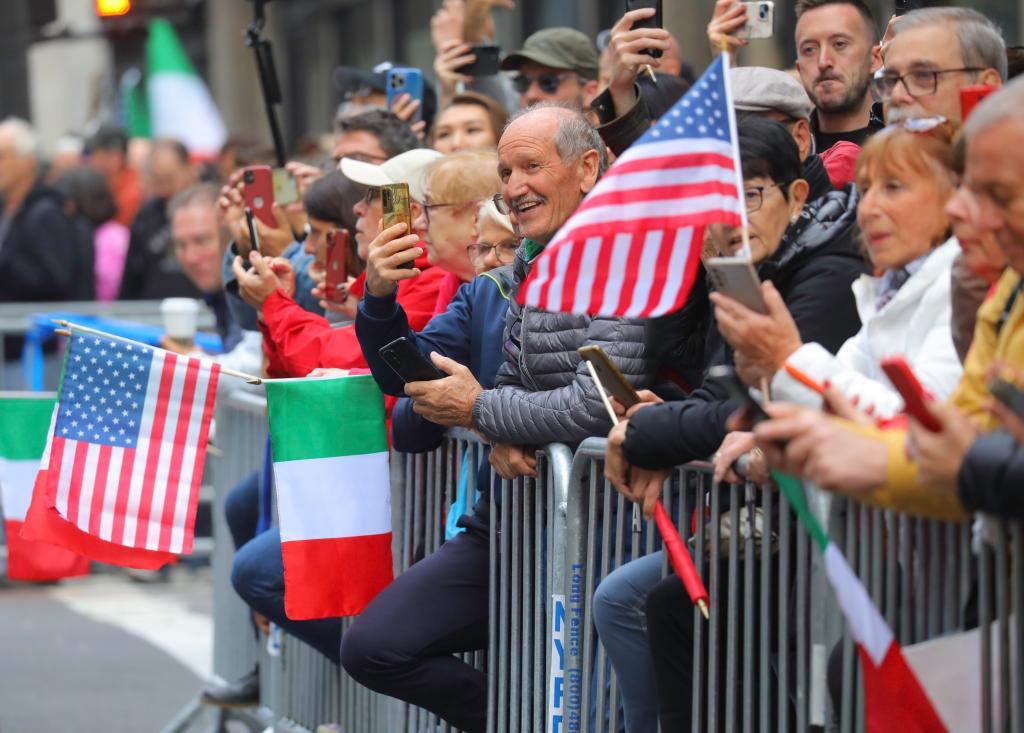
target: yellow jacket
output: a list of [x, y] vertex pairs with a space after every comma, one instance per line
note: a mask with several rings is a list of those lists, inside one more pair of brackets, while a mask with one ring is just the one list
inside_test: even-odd
[[[950, 400], [951, 404], [974, 420], [985, 433], [998, 427], [998, 421], [983, 409], [991, 396], [987, 385], [987, 372], [994, 361], [999, 360], [1024, 367], [1024, 293], [1015, 298], [1007, 313], [1006, 308], [1022, 276], [1008, 268], [997, 283], [994, 294], [979, 309], [972, 345], [964, 365], [964, 373]], [[906, 430], [866, 430], [888, 444], [887, 483], [868, 494], [859, 496], [864, 502], [893, 510], [947, 520], [962, 520], [969, 517], [956, 495], [934, 492], [918, 481], [918, 468], [906, 453]]]

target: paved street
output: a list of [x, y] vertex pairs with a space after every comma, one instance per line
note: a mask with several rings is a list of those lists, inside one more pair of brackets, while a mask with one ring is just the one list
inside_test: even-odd
[[99, 574], [47, 586], [0, 584], [0, 733], [147, 733], [159, 731], [196, 692], [210, 670], [212, 647], [210, 570], [177, 568], [167, 583], [137, 583], [120, 572]]

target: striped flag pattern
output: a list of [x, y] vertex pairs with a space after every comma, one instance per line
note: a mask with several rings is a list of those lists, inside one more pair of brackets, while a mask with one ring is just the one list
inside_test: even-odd
[[821, 550], [825, 572], [858, 649], [864, 685], [865, 733], [888, 733], [895, 730], [904, 733], [942, 733], [948, 729], [924, 687], [907, 662], [900, 645], [863, 584], [851, 568], [841, 550], [833, 543], [806, 503], [802, 483], [795, 478], [774, 470], [772, 475], [810, 536]]
[[191, 552], [197, 503], [220, 366], [140, 344], [122, 342], [102, 337], [75, 333], [70, 339], [58, 408], [47, 446], [47, 489], [58, 515], [83, 533], [115, 545], [165, 553], [186, 554]]
[[725, 53], [713, 63], [685, 96], [611, 166], [600, 181], [537, 259], [519, 293], [520, 303], [545, 310], [622, 317], [653, 317], [682, 307], [696, 275], [706, 225], [716, 222], [740, 227], [745, 219], [733, 113], [728, 83], [728, 59]]

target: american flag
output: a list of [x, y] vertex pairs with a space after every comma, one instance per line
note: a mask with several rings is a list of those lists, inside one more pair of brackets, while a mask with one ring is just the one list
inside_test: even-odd
[[73, 331], [69, 344], [60, 396], [47, 447], [49, 458], [47, 476], [59, 515], [84, 532], [108, 542], [135, 548], [183, 554], [191, 553], [198, 494], [220, 366], [135, 343], [129, 343]]
[[613, 164], [536, 260], [518, 295], [521, 303], [546, 310], [623, 317], [649, 317], [671, 312], [683, 305], [697, 271], [705, 226], [716, 222], [740, 227], [745, 223], [741, 178], [735, 144], [735, 123], [728, 86], [728, 61], [725, 53], [712, 64], [684, 97]]

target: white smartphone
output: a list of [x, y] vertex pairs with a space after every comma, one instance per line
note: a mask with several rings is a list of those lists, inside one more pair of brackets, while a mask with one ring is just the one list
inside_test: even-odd
[[772, 38], [774, 31], [774, 2], [770, 0], [757, 0], [753, 2], [742, 2], [746, 8], [747, 22], [737, 33], [737, 37], [745, 39], [763, 39]]
[[750, 260], [745, 258], [718, 257], [706, 259], [704, 263], [715, 290], [726, 295], [758, 313], [767, 314], [767, 308], [762, 295], [760, 280]]

